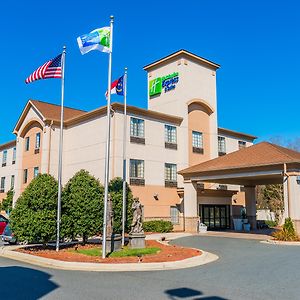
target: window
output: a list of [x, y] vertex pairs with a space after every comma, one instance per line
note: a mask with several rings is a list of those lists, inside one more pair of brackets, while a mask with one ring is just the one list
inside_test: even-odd
[[41, 133], [40, 132], [36, 134], [35, 147], [35, 149], [39, 149], [40, 147], [40, 143]]
[[165, 163], [165, 180], [168, 181], [177, 181], [177, 165], [175, 164]]
[[131, 159], [130, 162], [130, 177], [133, 178], [144, 178], [144, 162], [143, 160], [139, 160]]
[[141, 160], [130, 159], [130, 184], [133, 185], [145, 185], [144, 174], [144, 162], [145, 161]]
[[198, 153], [202, 154], [204, 153], [203, 146], [203, 136], [202, 132], [194, 131], [192, 131], [192, 143], [193, 151], [194, 153]]
[[5, 177], [1, 177], [0, 189], [0, 193], [4, 193], [5, 191]]
[[25, 151], [29, 151], [30, 143], [30, 138], [28, 137], [26, 137], [25, 142]]
[[172, 206], [170, 207], [170, 211], [171, 223], [174, 224], [179, 224], [179, 211], [177, 207], [178, 206]]
[[34, 167], [34, 178], [38, 176], [39, 172], [39, 167]]
[[4, 150], [3, 153], [2, 162], [2, 166], [6, 166], [7, 160], [7, 150]]
[[131, 117], [130, 126], [130, 135], [133, 137], [138, 137], [143, 138], [144, 136], [144, 120]]
[[241, 149], [245, 148], [246, 146], [246, 142], [244, 141], [238, 141], [238, 148]]
[[167, 125], [165, 125], [165, 142], [169, 143], [173, 143], [175, 144], [177, 143], [176, 128], [175, 126]]
[[220, 137], [219, 135], [218, 140], [218, 151], [220, 156], [226, 154], [226, 146], [225, 137]]
[[16, 158], [16, 146], [15, 148], [14, 146], [13, 151], [12, 164], [15, 164]]
[[23, 174], [23, 183], [26, 184], [28, 180], [28, 169], [24, 169]]
[[15, 177], [15, 175], [12, 175], [11, 178], [11, 189], [14, 189]]

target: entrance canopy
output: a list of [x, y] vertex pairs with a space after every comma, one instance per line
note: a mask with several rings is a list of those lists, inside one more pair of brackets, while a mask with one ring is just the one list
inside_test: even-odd
[[242, 149], [188, 168], [178, 172], [185, 178], [183, 179], [200, 182], [211, 182], [223, 184], [232, 184], [248, 186], [282, 183], [284, 176], [289, 175], [300, 176], [300, 152], [296, 151], [266, 142], [261, 142], [261, 143]]

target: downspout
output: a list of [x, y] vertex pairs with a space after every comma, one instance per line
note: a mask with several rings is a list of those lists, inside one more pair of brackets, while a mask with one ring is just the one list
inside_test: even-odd
[[49, 138], [48, 153], [48, 159], [47, 174], [51, 173], [50, 172], [50, 160], [51, 154], [50, 156], [51, 148], [51, 141], [52, 131], [53, 121], [52, 119], [49, 127]]

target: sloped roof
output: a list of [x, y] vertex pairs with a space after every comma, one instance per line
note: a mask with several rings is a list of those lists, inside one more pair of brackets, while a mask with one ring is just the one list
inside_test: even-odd
[[213, 69], [217, 69], [221, 66], [220, 65], [204, 58], [199, 56], [184, 49], [181, 49], [154, 62], [147, 65], [142, 68], [147, 71], [148, 70], [159, 65], [164, 62], [168, 61], [172, 59], [180, 56], [184, 56], [189, 58], [207, 65], [213, 68]]
[[11, 140], [13, 141], [10, 141], [0, 145], [0, 151], [3, 150], [13, 147], [16, 145], [16, 140]]
[[[60, 116], [61, 106], [59, 105], [49, 103], [40, 101], [38, 100], [30, 100], [30, 101], [39, 111], [43, 116], [45, 119], [52, 120], [60, 120]], [[86, 111], [81, 110], [68, 107], [64, 106], [64, 121], [77, 117], [86, 113]]]
[[266, 142], [262, 142], [251, 146], [225, 155], [193, 166], [177, 172], [182, 175], [191, 175], [203, 172], [216, 171], [222, 170], [237, 169], [243, 168], [264, 166], [281, 164], [286, 163], [300, 163], [300, 152], [295, 151], [290, 149]]

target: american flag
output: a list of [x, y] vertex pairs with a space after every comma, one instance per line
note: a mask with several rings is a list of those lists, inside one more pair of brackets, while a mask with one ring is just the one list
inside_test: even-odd
[[26, 84], [30, 83], [36, 80], [42, 79], [55, 78], [61, 78], [62, 76], [62, 71], [61, 62], [62, 54], [61, 54], [49, 61], [48, 61], [32, 73], [25, 81]]

